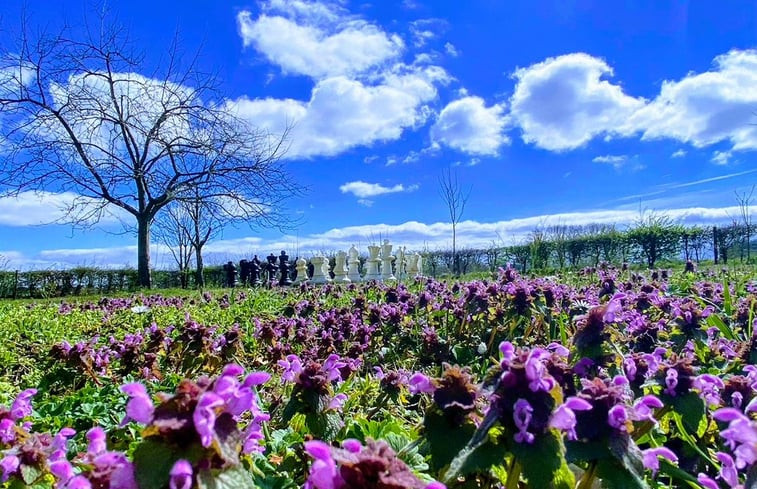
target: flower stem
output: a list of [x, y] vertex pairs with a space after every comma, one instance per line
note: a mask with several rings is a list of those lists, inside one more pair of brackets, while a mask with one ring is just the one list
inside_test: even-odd
[[588, 468], [582, 476], [576, 489], [591, 489], [595, 475], [597, 465], [597, 461], [595, 460], [590, 463]]
[[513, 458], [508, 469], [507, 474], [507, 478], [505, 486], [506, 489], [517, 489], [520, 477], [521, 467], [517, 459], [514, 455]]

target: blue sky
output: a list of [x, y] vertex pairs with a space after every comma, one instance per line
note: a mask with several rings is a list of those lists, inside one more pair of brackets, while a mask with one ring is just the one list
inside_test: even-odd
[[[757, 9], [753, 1], [705, 2], [496, 1], [378, 0], [372, 2], [273, 0], [254, 2], [110, 2], [111, 15], [129, 27], [133, 43], [145, 50], [145, 76], [159, 63], [176, 31], [187, 53], [201, 48], [200, 65], [219, 74], [223, 95], [242, 117], [274, 133], [293, 121], [287, 165], [296, 182], [309, 189], [302, 198], [290, 200], [288, 212], [302, 223], [289, 233], [231, 227], [207, 249], [218, 260], [285, 248], [302, 252], [367, 245], [383, 237], [416, 249], [448, 247], [451, 241], [446, 208], [438, 194], [438, 178], [444, 169], [452, 166], [462, 184], [472, 189], [458, 239], [469, 247], [521, 241], [533, 226], [554, 223], [616, 222], [623, 228], [644, 208], [666, 213], [689, 224], [727, 221], [738, 214], [734, 193], [757, 183]], [[0, 252], [9, 266], [25, 268], [80, 264], [113, 266], [135, 263], [134, 237], [120, 234], [118, 221], [109, 218], [84, 233], [52, 222], [71, 195], [52, 193], [0, 199]], [[24, 2], [32, 25], [79, 24], [90, 4], [81, 1], [29, 2], [5, 0], [0, 8], [0, 43], [12, 37]], [[156, 265], [171, 265], [167, 253], [156, 246]]]

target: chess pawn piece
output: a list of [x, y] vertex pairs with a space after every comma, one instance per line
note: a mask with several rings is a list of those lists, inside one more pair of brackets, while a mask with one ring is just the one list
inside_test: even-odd
[[369, 257], [366, 261], [366, 272], [364, 278], [365, 281], [376, 280], [380, 280], [381, 278], [379, 271], [379, 263], [380, 261], [378, 257], [380, 246], [372, 245], [368, 247], [369, 253]]
[[382, 253], [381, 256], [382, 265], [381, 268], [381, 277], [383, 281], [392, 281], [397, 280], [393, 273], [392, 263], [395, 259], [395, 257], [391, 255], [392, 247], [387, 238], [383, 244], [381, 248]]
[[291, 286], [292, 282], [289, 276], [289, 268], [290, 270], [289, 261], [289, 257], [284, 250], [282, 250], [279, 257], [279, 270], [280, 274], [279, 285], [282, 286]]
[[334, 274], [334, 281], [337, 283], [350, 283], [351, 281], [348, 275], [348, 271], [346, 266], [347, 254], [343, 251], [339, 251], [336, 255], [335, 261]]
[[311, 279], [311, 283], [316, 284], [322, 284], [326, 283], [331, 282], [330, 277], [324, 273], [324, 264], [326, 267], [326, 274], [328, 271], [328, 264], [325, 265], [326, 259], [322, 256], [314, 256], [311, 260], [313, 267], [313, 274]]
[[407, 273], [409, 277], [413, 278], [418, 275], [418, 260], [419, 254], [411, 254], [408, 258]]
[[296, 276], [295, 283], [298, 284], [303, 283], [308, 281], [307, 262], [304, 258], [298, 258], [296, 261]]
[[361, 277], [359, 271], [359, 267], [360, 261], [358, 252], [354, 245], [350, 249], [348, 253], [348, 267], [349, 265], [348, 277], [351, 282], [361, 282]]
[[328, 282], [332, 282], [333, 280], [333, 274], [330, 270], [331, 266], [329, 257], [324, 257], [324, 262], [322, 266], [323, 273], [325, 277], [326, 277]]
[[256, 287], [261, 285], [260, 273], [261, 271], [261, 264], [256, 254], [250, 264], [250, 281], [251, 285]]

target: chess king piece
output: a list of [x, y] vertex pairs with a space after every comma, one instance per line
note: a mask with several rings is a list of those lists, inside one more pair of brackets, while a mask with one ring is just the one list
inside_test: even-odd
[[280, 274], [279, 285], [282, 286], [289, 286], [293, 284], [289, 276], [290, 267], [289, 264], [289, 257], [284, 250], [282, 250], [279, 257], [279, 270]]
[[294, 283], [297, 284], [303, 283], [308, 281], [307, 261], [303, 258], [298, 258], [296, 261], [296, 278]]
[[326, 274], [324, 272], [324, 264], [326, 268], [326, 273], [328, 273], [328, 265], [323, 262], [327, 263], [327, 259], [322, 256], [314, 256], [311, 260], [313, 267], [313, 274], [310, 282], [314, 284], [322, 284], [326, 283], [331, 282], [331, 278]]
[[334, 282], [339, 283], [349, 283], [352, 281], [348, 276], [348, 271], [346, 265], [347, 258], [347, 254], [343, 251], [339, 251], [336, 255], [335, 261], [334, 274]]
[[395, 259], [395, 257], [391, 255], [392, 247], [388, 239], [385, 239], [381, 248], [381, 260], [382, 264], [381, 269], [381, 277], [384, 282], [388, 281], [392, 281], [397, 280], [393, 273], [392, 263]]
[[368, 247], [369, 252], [369, 256], [366, 262], [366, 272], [364, 278], [365, 281], [376, 280], [380, 280], [381, 276], [379, 273], [379, 261], [378, 255], [380, 250], [380, 246], [372, 245]]
[[353, 245], [348, 252], [348, 267], [349, 265], [348, 277], [350, 281], [356, 283], [361, 281], [361, 277], [359, 271], [359, 267], [360, 263], [359, 254], [355, 246]]
[[254, 255], [253, 259], [250, 264], [250, 282], [252, 286], [256, 287], [261, 285], [261, 279], [260, 275], [261, 269], [261, 265], [257, 255]]

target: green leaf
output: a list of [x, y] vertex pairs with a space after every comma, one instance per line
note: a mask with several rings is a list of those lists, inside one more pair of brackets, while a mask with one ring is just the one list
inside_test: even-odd
[[205, 450], [197, 443], [186, 449], [180, 450], [159, 440], [149, 438], [142, 441], [135, 450], [133, 457], [137, 482], [141, 489], [162, 489], [168, 485], [169, 479], [169, 472], [177, 460], [184, 459], [192, 463], [200, 459]]
[[426, 438], [430, 446], [431, 466], [434, 470], [438, 470], [449, 464], [455, 457], [466, 445], [473, 435], [476, 430], [475, 424], [467, 419], [462, 425], [458, 426], [453, 425], [447, 417], [437, 409], [429, 409], [424, 419], [424, 423]]
[[684, 426], [689, 433], [699, 433], [702, 423], [706, 423], [705, 414], [705, 406], [703, 402], [696, 393], [690, 392], [682, 396], [677, 396], [672, 399], [673, 410], [680, 415]]
[[601, 486], [605, 489], [648, 489], [648, 485], [636, 474], [630, 472], [616, 459], [601, 459], [597, 465], [597, 475], [601, 481]]
[[198, 473], [197, 480], [199, 489], [256, 489], [255, 483], [250, 472], [246, 470], [243, 466], [239, 465], [222, 471], [208, 470], [204, 470]]
[[341, 418], [338, 413], [331, 411], [323, 413], [310, 413], [306, 414], [306, 425], [311, 434], [317, 439], [329, 442], [334, 440], [337, 436], [343, 425]]
[[644, 469], [641, 451], [626, 433], [622, 435], [614, 435], [608, 438], [608, 449], [615, 459], [606, 459], [600, 460], [597, 466], [597, 473], [604, 482], [603, 486], [609, 489], [642, 488], [648, 487], [644, 480]]
[[21, 478], [22, 478], [25, 484], [30, 485], [33, 483], [41, 476], [42, 472], [38, 467], [30, 465], [22, 464], [20, 467]]
[[564, 489], [571, 489], [575, 484], [575, 480], [564, 458], [564, 448], [559, 438], [552, 430], [536, 438], [533, 444], [514, 443], [512, 450], [521, 466], [523, 475], [527, 480], [530, 487], [552, 487]]

